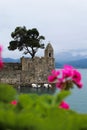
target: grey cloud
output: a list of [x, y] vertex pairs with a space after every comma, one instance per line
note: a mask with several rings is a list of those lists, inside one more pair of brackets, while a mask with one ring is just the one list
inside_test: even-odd
[[14, 54], [14, 55], [18, 57], [18, 55], [20, 56], [19, 52], [17, 51], [16, 55], [15, 54], [15, 52], [9, 52], [6, 48], [6, 47], [11, 39], [10, 35], [13, 30], [14, 32], [15, 27], [18, 26], [24, 26], [24, 24], [27, 28], [31, 28], [36, 27], [39, 31], [40, 33], [46, 37], [46, 41], [45, 39], [46, 45], [49, 40], [52, 44], [54, 48], [55, 52], [57, 52], [64, 49], [81, 49], [87, 48], [87, 16], [86, 18], [87, 10], [87, 1], [85, 0], [1, 0], [0, 3], [0, 27], [1, 31], [0, 38], [0, 43], [3, 43], [5, 50], [3, 53], [4, 58], [8, 54], [11, 58], [11, 53]]

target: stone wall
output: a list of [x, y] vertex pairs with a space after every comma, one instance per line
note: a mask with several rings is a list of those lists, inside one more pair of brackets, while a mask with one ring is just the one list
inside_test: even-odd
[[51, 45], [52, 44], [48, 44], [45, 50], [45, 54], [44, 57], [35, 57], [34, 59], [26, 58], [22, 57], [21, 59], [21, 63], [5, 63], [4, 66], [3, 70], [0, 70], [0, 82], [7, 83], [15, 85], [25, 85], [23, 86], [33, 83], [45, 83], [49, 82], [47, 80], [48, 75], [52, 72], [50, 71], [55, 68], [54, 62], [55, 64], [54, 58], [53, 49]]
[[35, 64], [36, 67], [34, 69], [32, 65], [32, 69], [29, 70], [31, 71], [25, 71], [21, 70], [21, 66], [20, 63], [16, 64], [12, 63], [14, 64], [4, 64], [4, 68], [1, 70], [0, 71], [0, 82], [5, 83], [16, 85], [23, 85], [21, 86], [25, 85], [23, 86], [28, 85], [34, 83], [45, 83], [49, 82], [47, 80], [47, 76], [51, 73], [47, 71], [47, 67], [43, 64], [44, 65], [43, 68], [39, 65], [38, 67], [38, 64]]
[[4, 67], [1, 71], [0, 69], [0, 82], [5, 83], [14, 84], [18, 84], [20, 80], [21, 68], [21, 64], [19, 63], [4, 63]]

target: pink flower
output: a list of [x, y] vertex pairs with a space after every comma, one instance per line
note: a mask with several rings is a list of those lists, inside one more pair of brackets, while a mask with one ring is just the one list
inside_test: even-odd
[[59, 71], [53, 70], [52, 69], [52, 73], [51, 71], [52, 75], [55, 75], [56, 77], [61, 73]]
[[59, 71], [53, 70], [52, 70], [51, 74], [53, 75], [48, 76], [48, 81], [50, 82], [54, 82], [57, 78], [57, 76], [61, 73]]
[[66, 110], [70, 109], [69, 103], [68, 105], [65, 101], [63, 101], [59, 104], [59, 108], [66, 109]]
[[64, 69], [71, 69], [72, 71], [73, 67], [74, 66], [69, 65], [64, 65]]
[[0, 46], [0, 52], [2, 52], [2, 46]]
[[76, 83], [81, 81], [81, 76], [80, 72], [79, 72], [75, 69], [74, 68], [73, 73], [72, 80]]
[[2, 47], [2, 46], [0, 46], [0, 57], [1, 59]]
[[3, 68], [3, 64], [1, 55], [2, 51], [2, 47], [0, 45], [0, 68], [1, 70]]
[[4, 68], [3, 67], [3, 63], [1, 59], [0, 61], [0, 69]]
[[64, 78], [59, 78], [57, 84], [56, 82], [56, 87], [60, 89], [63, 89], [64, 85], [64, 81], [65, 83]]
[[13, 105], [17, 105], [17, 101], [16, 100], [12, 100], [14, 101], [11, 101], [12, 106]]
[[82, 82], [78, 82], [74, 83], [76, 84], [78, 88], [82, 88], [83, 86]]
[[54, 80], [58, 79], [54, 76], [48, 76], [48, 81], [50, 82], [54, 82]]
[[62, 68], [62, 74], [64, 78], [72, 77], [73, 71], [73, 67], [68, 65], [66, 65], [65, 65], [63, 70]]
[[52, 71], [50, 76], [48, 76], [48, 81], [51, 82], [56, 83], [56, 87], [62, 90], [63, 89], [68, 90], [72, 88], [73, 88], [73, 84], [76, 84], [78, 88], [82, 88], [81, 77], [80, 71], [79, 73], [78, 70], [77, 70], [73, 67], [69, 65], [65, 65], [64, 68], [59, 71], [54, 70]]

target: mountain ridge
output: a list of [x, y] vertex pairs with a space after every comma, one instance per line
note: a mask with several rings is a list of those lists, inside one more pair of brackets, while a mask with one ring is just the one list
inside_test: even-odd
[[[73, 66], [77, 68], [87, 68], [87, 54], [85, 50], [85, 54], [83, 50], [83, 52], [81, 51], [77, 51], [73, 50], [75, 51], [69, 51], [56, 53], [55, 56], [55, 66], [56, 68], [60, 68], [64, 66], [64, 64], [68, 64]], [[3, 58], [3, 62], [7, 63], [11, 62], [12, 63], [16, 63], [14, 62], [20, 63], [20, 59], [19, 58], [15, 59], [11, 58], [7, 57], [9, 58]]]

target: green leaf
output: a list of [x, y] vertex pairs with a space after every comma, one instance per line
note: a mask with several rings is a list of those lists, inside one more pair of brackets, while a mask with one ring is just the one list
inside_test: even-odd
[[72, 93], [69, 91], [67, 91], [63, 90], [62, 92], [61, 90], [59, 94], [58, 92], [55, 96], [54, 94], [53, 105], [57, 105], [58, 107], [58, 104], [68, 96]]
[[13, 86], [5, 84], [0, 84], [0, 101], [7, 102], [9, 102], [15, 99], [17, 94], [16, 90], [13, 88]]

